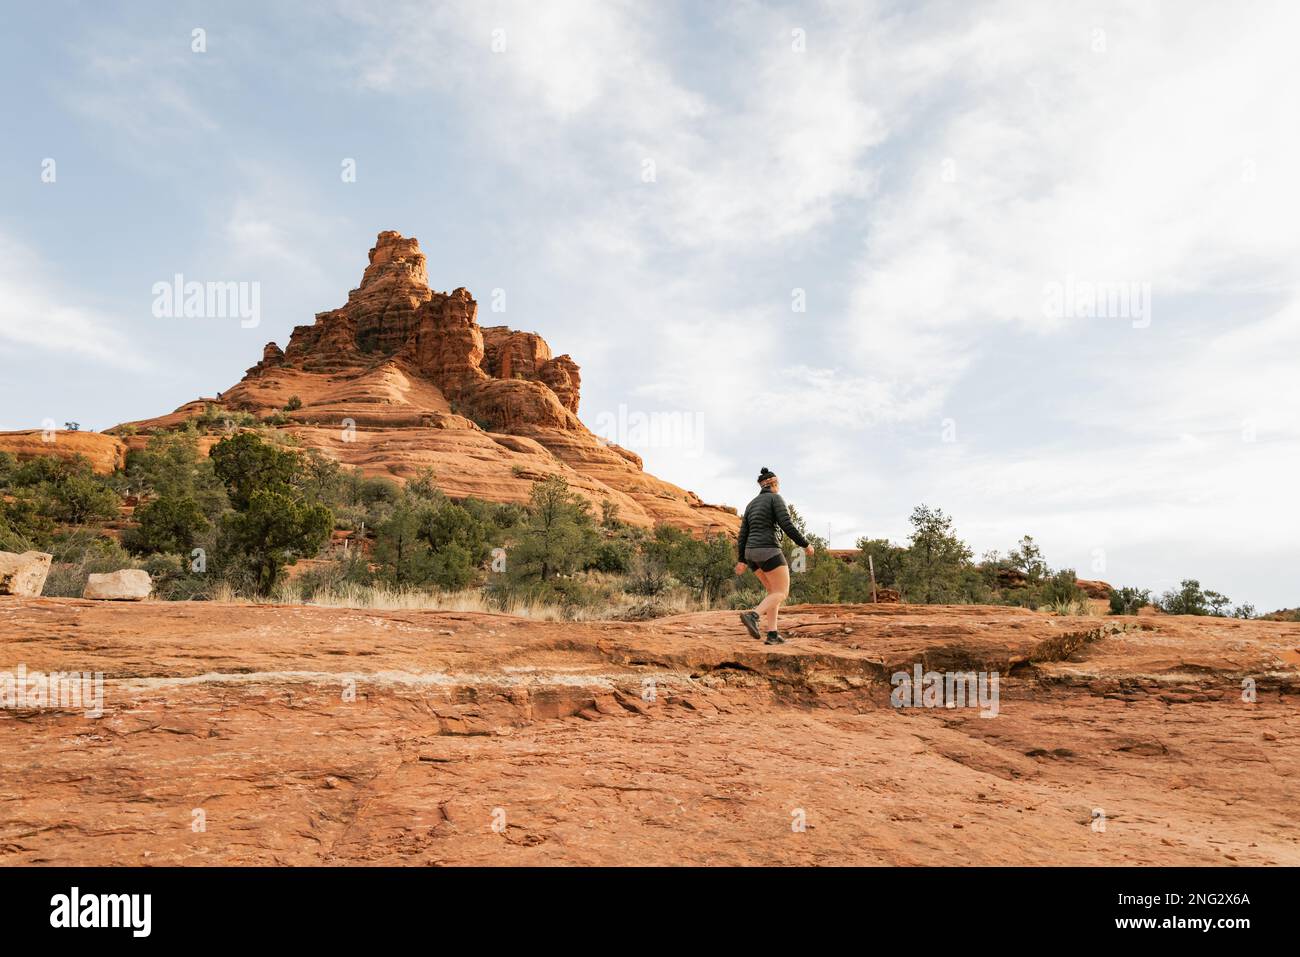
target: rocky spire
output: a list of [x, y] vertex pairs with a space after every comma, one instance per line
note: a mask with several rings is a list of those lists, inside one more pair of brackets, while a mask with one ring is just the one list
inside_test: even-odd
[[[358, 287], [350, 291], [346, 305], [317, 316], [314, 325], [296, 327], [282, 356], [272, 343], [251, 373], [284, 364], [307, 371], [335, 373], [360, 370], [394, 359], [434, 382], [445, 395], [490, 421], [502, 416], [517, 424], [564, 428], [581, 427], [573, 416], [578, 410], [580, 377], [577, 364], [567, 355], [553, 357], [549, 346], [539, 335], [498, 326], [484, 329], [477, 323], [477, 301], [463, 286], [449, 293], [433, 292], [428, 285], [427, 260], [416, 239], [388, 229], [379, 234]], [[510, 384], [486, 389], [496, 379]]]

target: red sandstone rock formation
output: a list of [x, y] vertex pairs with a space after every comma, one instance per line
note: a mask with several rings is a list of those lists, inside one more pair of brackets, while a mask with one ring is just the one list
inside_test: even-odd
[[1109, 584], [1103, 581], [1095, 580], [1077, 579], [1076, 584], [1089, 599], [1098, 600], [1108, 599], [1112, 588]]
[[[220, 407], [264, 416], [282, 411], [293, 396], [302, 400], [284, 427], [302, 442], [364, 472], [406, 479], [429, 467], [442, 490], [455, 497], [474, 496], [497, 501], [526, 502], [534, 481], [558, 474], [595, 505], [610, 500], [624, 520], [644, 526], [665, 522], [699, 532], [737, 530], [739, 522], [733, 509], [705, 504], [695, 494], [644, 473], [640, 457], [591, 433], [578, 418], [581, 380], [578, 365], [567, 355], [556, 356], [538, 334], [478, 324], [478, 303], [464, 287], [445, 294], [429, 289], [427, 263], [416, 239], [389, 230], [379, 234], [360, 283], [342, 307], [318, 314], [313, 324], [296, 327], [285, 349], [271, 342], [243, 380], [221, 395]], [[217, 400], [196, 400], [165, 416], [135, 423], [135, 435], [121, 435], [132, 448], [144, 445], [151, 430], [176, 428]]]
[[[22, 770], [0, 776], [0, 865], [634, 864], [1043, 865], [1300, 865], [1293, 825], [1300, 734], [1300, 625], [1194, 617], [1066, 618], [1014, 608], [875, 605], [793, 606], [781, 618], [791, 642], [773, 650], [749, 639], [731, 612], [698, 613], [646, 622], [549, 622], [465, 612], [7, 598], [0, 600], [0, 654], [34, 672], [104, 672], [103, 715], [90, 721], [76, 708], [0, 709], [0, 766]], [[893, 675], [919, 666], [938, 672], [995, 672], [1001, 675], [996, 719], [975, 705], [895, 708]], [[790, 809], [807, 809], [808, 831], [791, 834]], [[190, 808], [205, 808], [206, 831], [189, 830]], [[504, 831], [489, 827], [495, 807], [509, 809]], [[1258, 684], [1257, 700], [1241, 700], [1246, 677]], [[1103, 808], [1110, 826], [1094, 832], [1094, 808]]]
[[127, 446], [120, 438], [101, 433], [60, 430], [26, 430], [0, 433], [0, 452], [8, 452], [20, 461], [42, 456], [48, 456], [70, 460], [80, 456], [85, 458], [96, 472], [106, 474], [124, 466]]

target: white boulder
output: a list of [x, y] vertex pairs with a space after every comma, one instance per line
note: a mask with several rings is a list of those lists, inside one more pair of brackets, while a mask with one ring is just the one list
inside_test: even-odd
[[34, 551], [28, 551], [21, 554], [0, 551], [0, 595], [9, 595], [23, 597], [36, 597], [41, 594], [51, 565], [52, 555]]
[[101, 600], [119, 600], [140, 601], [148, 598], [152, 590], [152, 579], [146, 571], [139, 569], [124, 569], [113, 573], [97, 573], [89, 575], [83, 598]]

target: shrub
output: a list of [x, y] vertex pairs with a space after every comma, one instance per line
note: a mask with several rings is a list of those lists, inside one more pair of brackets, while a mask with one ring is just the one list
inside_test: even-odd
[[327, 541], [333, 522], [329, 509], [322, 505], [301, 503], [285, 492], [272, 488], [253, 491], [246, 508], [224, 516], [222, 524], [222, 548], [225, 555], [239, 554], [246, 563], [253, 579], [252, 584], [258, 594], [269, 594], [277, 582], [284, 567], [291, 558], [313, 556]]
[[1109, 593], [1110, 613], [1116, 615], [1136, 615], [1140, 608], [1150, 605], [1150, 590], [1126, 587], [1117, 590], [1112, 588]]
[[863, 537], [857, 540], [856, 545], [858, 551], [857, 562], [867, 576], [869, 597], [870, 568], [867, 557], [870, 556], [874, 567], [876, 584], [880, 587], [897, 588], [907, 550], [885, 539], [871, 539]]
[[21, 552], [34, 548], [47, 546], [54, 531], [54, 523], [47, 515], [43, 514], [36, 501], [28, 495], [19, 495], [10, 500], [0, 497], [0, 551]]
[[432, 554], [430, 565], [430, 581], [441, 589], [450, 591], [461, 589], [469, 585], [475, 576], [477, 567], [468, 548], [458, 543], [450, 542]]
[[299, 461], [295, 454], [266, 443], [253, 433], [240, 433], [222, 440], [214, 446], [209, 453], [216, 476], [225, 485], [231, 505], [240, 511], [247, 508], [255, 492], [268, 489], [283, 490], [290, 487], [299, 474]]
[[431, 469], [426, 467], [418, 472], [416, 476], [408, 480], [404, 489], [407, 495], [416, 498], [423, 499], [430, 502], [440, 503], [447, 498], [436, 484], [436, 477]]
[[1049, 574], [1049, 568], [1042, 555], [1041, 551], [1031, 536], [1026, 535], [1021, 538], [1018, 549], [1014, 549], [1007, 555], [1007, 564], [1025, 575], [1026, 580], [1032, 585], [1037, 583]]
[[1280, 609], [1273, 612], [1258, 616], [1261, 620], [1291, 622], [1300, 622], [1300, 608], [1292, 609]]
[[342, 504], [344, 480], [342, 469], [338, 462], [313, 448], [298, 457], [298, 471], [295, 481], [295, 485], [303, 496], [309, 500], [333, 507]]
[[697, 539], [689, 535], [677, 538], [668, 551], [668, 567], [673, 576], [695, 591], [699, 598], [707, 605], [719, 597], [734, 575], [735, 555], [735, 545], [728, 536], [719, 535], [704, 539]]
[[835, 603], [841, 600], [841, 587], [843, 563], [824, 551], [824, 542], [819, 540], [815, 542], [819, 547], [802, 572], [792, 572], [791, 577], [790, 600], [795, 603], [815, 603], [822, 604]]
[[459, 501], [458, 505], [486, 525], [494, 526], [497, 534], [492, 535], [493, 542], [498, 542], [502, 539], [499, 533], [517, 528], [523, 524], [529, 514], [527, 508], [519, 503], [497, 503], [469, 497]]
[[419, 534], [432, 552], [439, 553], [454, 545], [463, 551], [470, 566], [475, 566], [487, 559], [490, 543], [496, 539], [497, 530], [493, 525], [456, 503], [445, 502], [440, 505], [426, 507], [420, 515]]
[[214, 520], [228, 507], [226, 491], [215, 472], [212, 460], [200, 454], [197, 431], [182, 430], [177, 432], [157, 434], [151, 437], [143, 450], [133, 450], [127, 453], [126, 475], [130, 485], [141, 493], [174, 500], [193, 499], [207, 519]]
[[293, 558], [313, 556], [327, 540], [334, 520], [328, 506], [303, 499], [298, 483], [302, 476], [302, 461], [297, 454], [267, 444], [251, 433], [243, 433], [220, 441], [210, 452], [216, 475], [223, 481], [235, 511], [222, 517], [218, 550], [224, 577], [263, 596], [272, 592], [285, 565]]
[[1157, 602], [1157, 606], [1163, 611], [1169, 614], [1202, 615], [1225, 616], [1230, 600], [1226, 596], [1214, 591], [1202, 588], [1198, 580], [1182, 580], [1179, 589], [1166, 591]]
[[362, 556], [350, 555], [310, 569], [297, 576], [295, 581], [305, 599], [309, 600], [317, 593], [339, 591], [344, 585], [354, 585], [367, 586], [373, 584], [374, 576], [370, 570], [368, 561]]
[[908, 601], [927, 604], [956, 602], [960, 600], [965, 573], [969, 568], [971, 551], [953, 532], [952, 519], [940, 510], [922, 504], [914, 509], [910, 518], [913, 528], [909, 546], [903, 559], [899, 577], [899, 584]]
[[608, 590], [578, 575], [571, 576], [554, 576], [543, 582], [536, 582], [524, 587], [518, 595], [536, 603], [557, 605], [563, 610], [570, 614], [579, 609], [589, 609], [597, 607], [610, 601], [612, 596]]
[[11, 486], [17, 488], [32, 488], [48, 484], [55, 484], [64, 480], [71, 474], [84, 474], [90, 472], [89, 463], [79, 455], [69, 461], [51, 456], [36, 456], [11, 468], [9, 480]]
[[598, 541], [586, 501], [569, 490], [567, 483], [556, 475], [534, 484], [527, 518], [519, 529], [518, 541], [509, 549], [510, 575], [527, 577], [536, 576], [544, 582], [553, 575], [569, 573], [586, 565]]
[[663, 594], [672, 586], [673, 581], [663, 560], [653, 555], [638, 554], [632, 557], [628, 576], [625, 585], [626, 592], [637, 595], [651, 597]]
[[361, 504], [372, 506], [378, 503], [393, 504], [401, 497], [401, 487], [393, 480], [379, 476], [362, 479], [359, 491], [359, 499]]
[[625, 541], [617, 539], [603, 541], [597, 546], [591, 566], [600, 571], [608, 573], [626, 573], [629, 569], [633, 558], [631, 546]]
[[364, 524], [372, 530], [374, 523], [370, 522], [368, 510], [364, 506], [351, 505], [343, 505], [335, 507], [334, 511], [337, 528], [359, 532]]
[[[88, 460], [78, 455], [66, 460], [50, 456], [38, 456], [20, 464], [9, 463], [6, 467], [8, 482], [7, 486], [17, 498], [24, 500], [41, 516], [54, 522], [78, 526], [117, 517], [121, 499], [112, 486], [112, 481], [95, 474]], [[21, 522], [32, 526], [32, 520], [26, 516], [27, 506], [19, 506], [6, 521], [10, 524]]]
[[124, 534], [124, 543], [130, 551], [138, 553], [156, 553], [160, 552], [187, 553], [193, 549], [196, 537], [211, 526], [194, 498], [188, 496], [180, 499], [166, 497], [160, 498], [137, 510], [135, 516], [138, 526]]
[[83, 474], [71, 474], [61, 481], [51, 485], [43, 507], [55, 521], [73, 525], [83, 525], [116, 517], [120, 507], [120, 498], [114, 491], [96, 478]]
[[742, 585], [732, 592], [729, 601], [730, 607], [735, 610], [751, 609], [757, 606], [767, 594], [752, 575], [748, 574], [742, 580]]
[[1052, 602], [1045, 608], [1052, 613], [1059, 616], [1091, 616], [1097, 614], [1086, 597], [1079, 599], [1060, 599]]
[[413, 495], [407, 490], [400, 490], [398, 500], [387, 508], [383, 520], [375, 524], [375, 560], [383, 566], [382, 578], [398, 587], [431, 584], [443, 589], [463, 588], [473, 580], [500, 532], [484, 510], [476, 507], [471, 510], [447, 499], [438, 492], [433, 500]]
[[189, 558], [178, 554], [159, 554], [150, 554], [137, 564], [150, 574], [153, 581], [154, 597], [163, 600], [175, 601], [188, 600], [203, 600], [207, 598], [215, 580], [211, 576], [192, 572]]
[[1051, 606], [1073, 602], [1077, 603], [1085, 600], [1086, 596], [1077, 584], [1077, 577], [1075, 571], [1071, 569], [1062, 569], [1053, 574], [1045, 580], [1039, 591], [1038, 599], [1040, 604]]
[[[868, 570], [863, 563], [855, 561], [851, 564], [842, 563], [839, 580], [840, 601], [855, 603], [868, 603], [872, 601], [872, 592], [870, 576]], [[878, 588], [888, 587], [877, 581]]]
[[431, 574], [429, 548], [420, 535], [420, 527], [430, 507], [403, 497], [396, 505], [387, 510], [383, 519], [374, 523], [375, 544], [374, 555], [376, 562], [382, 567], [381, 576], [384, 580], [398, 586], [420, 584], [428, 580]]
[[188, 421], [193, 422], [196, 428], [203, 431], [220, 429], [231, 432], [241, 428], [257, 428], [260, 424], [256, 416], [247, 411], [230, 409], [211, 403], [207, 403], [202, 413], [192, 417]]
[[50, 547], [53, 559], [43, 592], [48, 597], [82, 597], [90, 573], [109, 573], [126, 568], [138, 567], [129, 554], [114, 540], [102, 537], [86, 529], [76, 529], [56, 536]]

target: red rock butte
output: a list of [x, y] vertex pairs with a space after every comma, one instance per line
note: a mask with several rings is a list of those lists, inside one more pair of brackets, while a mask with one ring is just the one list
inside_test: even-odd
[[429, 288], [426, 258], [416, 239], [388, 230], [379, 234], [358, 288], [351, 290], [343, 307], [317, 314], [314, 323], [295, 327], [286, 349], [268, 342], [260, 361], [218, 399], [197, 399], [164, 416], [118, 426], [101, 435], [58, 432], [51, 443], [39, 441], [39, 433], [0, 434], [0, 447], [23, 456], [80, 452], [104, 472], [119, 464], [127, 447], [143, 447], [150, 432], [177, 428], [215, 402], [223, 410], [266, 416], [282, 411], [294, 396], [302, 402], [281, 427], [300, 442], [366, 474], [409, 479], [428, 467], [442, 491], [455, 498], [472, 496], [499, 502], [526, 502], [534, 482], [556, 474], [596, 506], [609, 500], [624, 520], [643, 527], [663, 522], [701, 533], [735, 531], [740, 523], [734, 509], [704, 503], [697, 495], [644, 472], [641, 457], [592, 433], [578, 418], [581, 379], [578, 364], [568, 355], [555, 356], [542, 336], [501, 326], [479, 326], [477, 300], [463, 287], [446, 294]]

